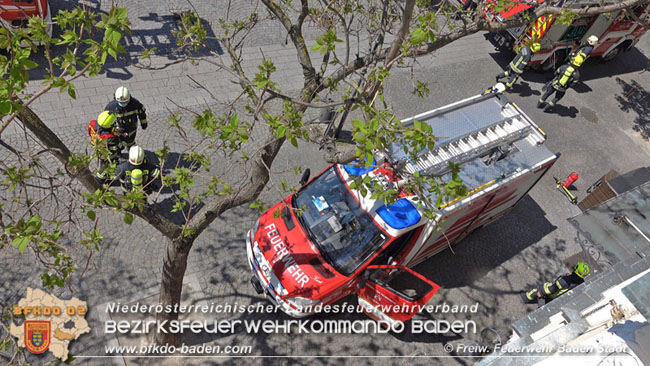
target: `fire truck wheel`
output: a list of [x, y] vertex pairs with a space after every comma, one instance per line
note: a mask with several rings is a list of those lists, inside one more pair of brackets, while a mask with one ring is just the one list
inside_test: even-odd
[[608, 52], [606, 55], [602, 56], [602, 60], [605, 62], [607, 62], [611, 61], [617, 57], [622, 51], [622, 45], [620, 45]]

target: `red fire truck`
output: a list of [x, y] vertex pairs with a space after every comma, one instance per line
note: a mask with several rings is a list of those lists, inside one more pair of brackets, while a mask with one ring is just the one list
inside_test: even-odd
[[[643, 24], [635, 19], [646, 19], [650, 10], [650, 1], [630, 9], [620, 10], [611, 13], [575, 19], [571, 24], [561, 24], [554, 15], [547, 15], [539, 18], [532, 24], [491, 34], [493, 42], [500, 48], [511, 50], [517, 52], [522, 45], [527, 44], [533, 39], [538, 40], [542, 48], [532, 56], [530, 65], [545, 71], [556, 68], [562, 64], [572, 52], [585, 43], [587, 38], [593, 35], [597, 36], [599, 40], [590, 56], [598, 56], [607, 61], [612, 60], [623, 51], [627, 51], [633, 47], [647, 30]], [[498, 14], [488, 14], [488, 18], [493, 21], [503, 21], [521, 16], [531, 6], [524, 4], [517, 5], [502, 11]], [[581, 7], [594, 2], [585, 0], [571, 1], [571, 7]], [[565, 1], [552, 1], [557, 6], [562, 6]], [[537, 0], [542, 4], [545, 0]]]
[[[315, 307], [331, 304], [350, 294], [358, 294], [359, 303], [372, 318], [392, 323], [411, 319], [440, 287], [410, 268], [459, 241], [475, 230], [508, 213], [546, 173], [560, 155], [551, 153], [543, 144], [546, 136], [520, 108], [500, 94], [488, 92], [403, 120], [407, 127], [418, 121], [429, 124], [438, 140], [434, 149], [423, 152], [415, 162], [404, 154], [403, 148], [395, 143], [389, 156], [376, 156], [374, 165], [368, 168], [354, 164], [330, 166], [306, 184], [308, 177], [303, 177], [301, 189], [263, 213], [247, 236], [246, 246], [254, 289], [293, 317], [300, 317], [312, 314]], [[416, 194], [405, 191], [403, 182], [413, 178], [416, 174], [437, 176], [450, 180], [449, 162], [461, 164], [459, 176], [468, 189], [468, 195], [448, 201], [435, 208], [438, 217], [430, 221], [423, 213]], [[395, 189], [400, 192], [398, 200], [390, 206], [350, 188], [353, 177], [368, 176], [386, 189]], [[437, 194], [424, 192], [431, 202], [436, 202]]]
[[52, 32], [50, 8], [48, 0], [26, 0], [20, 1], [0, 0], [0, 18], [13, 27], [18, 28], [25, 27], [29, 18], [35, 16], [46, 19], [49, 26], [48, 31], [51, 37]]

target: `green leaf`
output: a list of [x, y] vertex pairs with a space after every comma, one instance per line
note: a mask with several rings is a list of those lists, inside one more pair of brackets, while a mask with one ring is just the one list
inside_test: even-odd
[[32, 235], [22, 237], [18, 237], [13, 240], [12, 245], [18, 247], [19, 253], [23, 254], [28, 245], [30, 240], [31, 240]]
[[70, 97], [73, 97], [71, 98], [76, 99], [76, 94], [75, 87], [72, 83], [68, 84], [68, 88], [67, 91]]
[[10, 114], [11, 112], [11, 104], [9, 101], [5, 101], [5, 102], [0, 103], [0, 114]]
[[92, 210], [91, 210], [87, 212], [87, 216], [91, 221], [95, 221], [96, 217], [96, 213]]
[[30, 60], [26, 59], [24, 60], [22, 60], [22, 62], [25, 68], [30, 69], [32, 69], [38, 67], [38, 64]]
[[279, 126], [276, 132], [276, 136], [279, 138], [280, 138], [284, 137], [287, 129], [287, 126]]
[[132, 214], [127, 212], [124, 216], [123, 219], [126, 224], [131, 225], [134, 219], [133, 215]]
[[425, 42], [427, 37], [427, 36], [425, 32], [422, 28], [416, 28], [413, 32], [411, 36], [411, 40], [413, 44], [417, 45]]

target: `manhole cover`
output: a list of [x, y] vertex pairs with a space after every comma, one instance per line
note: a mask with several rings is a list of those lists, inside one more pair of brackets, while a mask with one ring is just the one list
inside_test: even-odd
[[588, 121], [589, 121], [593, 123], [597, 123], [598, 122], [598, 118], [595, 112], [592, 110], [586, 107], [582, 107], [580, 110], [580, 114]]

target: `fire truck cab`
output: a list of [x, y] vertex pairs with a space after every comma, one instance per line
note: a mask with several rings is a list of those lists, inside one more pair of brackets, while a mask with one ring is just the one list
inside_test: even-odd
[[[388, 157], [377, 154], [373, 166], [367, 167], [363, 164], [331, 165], [294, 193], [264, 212], [247, 235], [246, 246], [253, 288], [291, 316], [300, 317], [312, 314], [317, 305], [329, 305], [346, 296], [356, 294], [366, 313], [374, 319], [393, 323], [411, 319], [440, 287], [410, 268], [461, 240], [471, 232], [506, 214], [537, 182], [559, 157], [544, 146], [545, 135], [523, 111], [500, 94], [488, 92], [404, 120], [403, 124], [408, 127], [419, 121], [430, 125], [437, 140], [435, 148], [422, 153], [417, 161], [411, 161], [399, 144], [394, 144]], [[461, 165], [459, 176], [468, 189], [468, 195], [445, 202], [435, 209], [437, 216], [432, 221], [424, 215], [418, 196], [401, 188], [400, 182], [413, 178], [415, 174], [439, 176], [448, 182], [450, 161]], [[400, 198], [391, 206], [349, 187], [354, 177], [369, 177], [386, 189], [397, 189]], [[424, 192], [432, 202], [436, 202], [437, 193]]]
[[48, 0], [24, 0], [20, 1], [0, 0], [0, 18], [5, 21], [1, 26], [5, 23], [15, 28], [22, 28], [26, 26], [29, 18], [36, 16], [45, 19], [48, 25], [48, 32], [50, 36], [52, 35], [51, 16], [49, 4]]
[[[530, 63], [531, 67], [540, 69], [544, 71], [557, 68], [567, 59], [570, 54], [586, 43], [587, 38], [592, 35], [597, 36], [599, 40], [591, 55], [600, 57], [606, 61], [612, 60], [622, 52], [631, 49], [648, 29], [636, 19], [644, 19], [650, 10], [650, 0], [630, 9], [619, 10], [610, 13], [575, 19], [571, 24], [564, 24], [557, 22], [555, 15], [546, 15], [539, 18], [532, 24], [491, 34], [491, 39], [498, 48], [511, 50], [516, 53], [522, 45], [527, 45], [533, 40], [537, 40], [541, 45], [541, 50], [534, 54]], [[518, 4], [497, 14], [486, 13], [489, 20], [502, 22], [509, 19], [518, 17], [531, 6], [526, 4]], [[586, 6], [587, 1], [583, 0], [570, 3], [574, 7]], [[553, 1], [555, 6], [562, 6], [565, 1]], [[544, 0], [537, 0], [542, 4]]]

